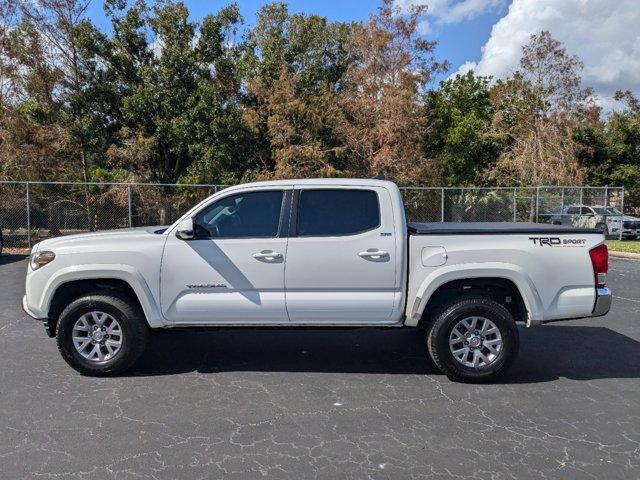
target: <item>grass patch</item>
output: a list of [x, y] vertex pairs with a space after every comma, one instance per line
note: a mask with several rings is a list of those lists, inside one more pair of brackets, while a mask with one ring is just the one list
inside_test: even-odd
[[610, 251], [626, 252], [631, 253], [636, 253], [640, 254], [640, 241], [629, 241], [611, 240], [607, 240], [606, 243]]

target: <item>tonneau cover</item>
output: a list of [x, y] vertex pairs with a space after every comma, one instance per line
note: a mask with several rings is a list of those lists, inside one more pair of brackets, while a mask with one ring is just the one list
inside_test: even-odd
[[439, 235], [450, 234], [455, 235], [486, 234], [601, 234], [602, 232], [596, 229], [568, 227], [567, 226], [526, 222], [428, 222], [424, 223], [418, 222], [408, 222], [408, 230], [410, 234], [419, 235]]

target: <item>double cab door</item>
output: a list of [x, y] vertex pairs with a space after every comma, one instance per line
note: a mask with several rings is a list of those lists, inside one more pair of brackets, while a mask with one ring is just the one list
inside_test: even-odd
[[162, 312], [166, 320], [177, 325], [256, 324], [371, 324], [388, 322], [399, 294], [396, 276], [397, 248], [391, 208], [381, 208], [391, 202], [388, 190], [378, 187], [305, 186], [301, 187], [285, 186], [234, 190], [204, 206], [194, 217], [195, 239], [183, 240], [170, 231], [166, 242], [161, 265], [160, 291]]

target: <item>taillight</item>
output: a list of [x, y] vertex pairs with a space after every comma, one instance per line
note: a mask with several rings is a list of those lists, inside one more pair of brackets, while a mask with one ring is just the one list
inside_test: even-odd
[[606, 283], [606, 274], [608, 270], [608, 250], [606, 245], [602, 244], [589, 251], [593, 269], [596, 287], [604, 287]]

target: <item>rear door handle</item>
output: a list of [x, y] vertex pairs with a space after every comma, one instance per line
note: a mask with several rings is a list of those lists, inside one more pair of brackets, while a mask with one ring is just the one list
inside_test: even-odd
[[361, 252], [358, 253], [359, 256], [363, 258], [381, 258], [385, 257], [389, 255], [388, 252], [376, 249], [369, 249], [369, 250]]
[[253, 258], [260, 260], [261, 259], [280, 259], [282, 258], [282, 254], [278, 252], [268, 251], [267, 250], [256, 253], [253, 254]]

